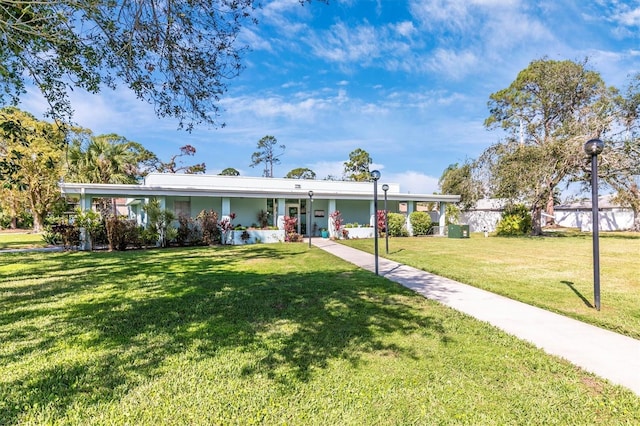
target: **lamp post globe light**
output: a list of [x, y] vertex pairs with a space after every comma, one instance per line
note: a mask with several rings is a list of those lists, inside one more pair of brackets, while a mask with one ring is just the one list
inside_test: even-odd
[[310, 190], [308, 192], [310, 203], [308, 210], [308, 215], [307, 226], [308, 232], [309, 248], [311, 247], [312, 233], [312, 227], [311, 225], [313, 198], [314, 191]]
[[379, 274], [378, 261], [378, 238], [377, 213], [378, 209], [377, 204], [377, 183], [380, 178], [381, 174], [378, 170], [373, 170], [370, 174], [371, 178], [374, 183], [374, 246], [375, 268], [375, 274], [377, 275]]
[[[387, 255], [389, 253], [388, 232], [388, 220], [387, 199], [387, 191], [389, 190], [389, 186], [388, 184], [384, 184], [383, 183], [382, 188], [384, 192], [384, 208], [385, 214], [384, 218], [385, 234], [385, 251]], [[377, 221], [377, 217], [376, 215], [376, 219]], [[376, 214], [377, 216], [377, 211]]]
[[598, 139], [591, 139], [584, 144], [584, 150], [586, 154], [591, 156], [591, 175], [592, 197], [592, 228], [593, 250], [593, 264], [594, 286], [594, 304], [596, 309], [600, 312], [600, 278], [599, 255], [599, 231], [598, 186], [597, 178], [598, 174], [598, 169], [597, 156], [604, 150], [604, 143]]

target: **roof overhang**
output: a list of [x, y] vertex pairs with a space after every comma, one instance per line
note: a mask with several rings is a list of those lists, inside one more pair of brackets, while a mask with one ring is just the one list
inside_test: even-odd
[[[309, 197], [307, 190], [301, 190], [263, 189], [257, 188], [249, 190], [195, 187], [156, 186], [113, 184], [61, 183], [60, 188], [63, 195], [70, 196], [82, 196], [119, 198], [123, 197], [136, 199], [143, 198], [169, 196], [194, 197], [262, 198], [292, 198], [305, 199]], [[460, 195], [417, 194], [407, 193], [387, 193], [387, 199], [392, 201], [437, 202], [448, 202], [452, 203], [460, 201]], [[326, 191], [313, 189], [313, 200], [324, 199], [373, 200], [373, 192], [354, 191]], [[382, 191], [378, 191], [378, 200], [383, 198]]]

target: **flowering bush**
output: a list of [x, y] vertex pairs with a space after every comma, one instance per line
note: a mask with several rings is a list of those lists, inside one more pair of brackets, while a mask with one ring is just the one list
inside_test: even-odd
[[297, 233], [297, 218], [293, 217], [285, 216], [284, 219], [285, 241], [290, 242], [298, 242], [302, 240], [302, 236]]
[[385, 221], [385, 210], [378, 210], [377, 213], [377, 220], [378, 232], [386, 232]]
[[202, 210], [196, 218], [198, 224], [202, 234], [202, 239], [204, 244], [210, 245], [217, 244], [221, 239], [221, 235], [220, 230], [218, 227], [218, 213], [212, 210]]
[[235, 213], [230, 213], [230, 215], [224, 218], [218, 222], [219, 229], [220, 228], [222, 244], [230, 244], [231, 231], [234, 229], [234, 225], [232, 223], [233, 219], [236, 217]]
[[336, 233], [336, 234], [340, 234], [340, 232], [343, 226], [343, 219], [341, 215], [340, 211], [336, 210], [330, 214], [330, 218], [331, 218], [333, 222], [333, 226]]

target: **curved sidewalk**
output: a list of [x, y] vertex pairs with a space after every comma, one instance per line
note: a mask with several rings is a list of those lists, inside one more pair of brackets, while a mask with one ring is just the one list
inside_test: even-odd
[[[493, 325], [506, 332], [531, 343], [548, 353], [565, 359], [577, 366], [617, 384], [627, 387], [640, 396], [640, 340], [635, 339], [612, 332], [486, 291], [379, 257], [379, 274], [426, 297]], [[371, 272], [375, 272], [375, 256], [326, 239], [312, 238], [312, 244], [332, 254]]]

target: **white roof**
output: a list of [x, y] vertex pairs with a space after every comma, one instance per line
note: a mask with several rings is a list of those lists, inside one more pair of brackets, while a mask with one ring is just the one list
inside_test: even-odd
[[[89, 195], [99, 197], [126, 197], [131, 198], [165, 196], [234, 197], [257, 198], [309, 198], [308, 191], [313, 191], [313, 199], [373, 199], [373, 182], [363, 182], [270, 178], [233, 176], [154, 173], [147, 176], [141, 184], [132, 185], [110, 184], [60, 183], [62, 194], [69, 195]], [[383, 198], [382, 185], [386, 183], [389, 187], [387, 194], [389, 200], [404, 201], [432, 201], [455, 202], [461, 200], [459, 195], [416, 194], [400, 192], [400, 184], [378, 181], [378, 197]]]

